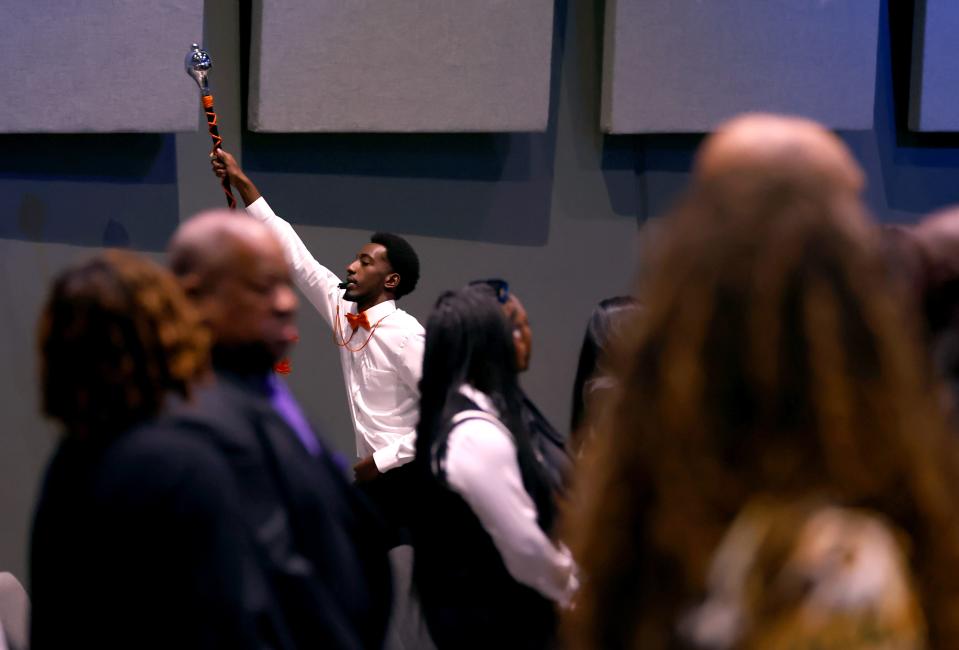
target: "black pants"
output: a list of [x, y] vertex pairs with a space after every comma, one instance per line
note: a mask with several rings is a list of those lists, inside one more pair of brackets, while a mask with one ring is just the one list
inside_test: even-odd
[[400, 545], [410, 543], [409, 527], [415, 502], [414, 487], [414, 470], [411, 462], [383, 473], [374, 480], [361, 483], [357, 483], [357, 487], [363, 492], [377, 510], [388, 526], [388, 542], [390, 548]]

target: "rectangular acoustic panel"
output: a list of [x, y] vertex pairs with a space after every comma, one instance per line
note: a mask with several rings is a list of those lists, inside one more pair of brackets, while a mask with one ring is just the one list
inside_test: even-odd
[[959, 48], [956, 43], [959, 32], [959, 2], [955, 0], [916, 0], [915, 8], [910, 108], [909, 124], [911, 129], [919, 131], [959, 131]]
[[743, 111], [768, 111], [804, 115], [837, 129], [867, 129], [872, 127], [874, 103], [880, 0], [607, 0], [605, 29], [602, 128], [610, 133], [707, 132], [724, 119]]
[[249, 111], [249, 128], [263, 132], [440, 132], [545, 131], [548, 119], [554, 0], [405, 0], [399, 3], [381, 0], [259, 0], [254, 2]]
[[203, 24], [203, 0], [170, 0], [143, 2], [123, 0], [4, 0], [0, 12], [0, 133], [159, 132], [194, 130], [199, 126], [198, 89], [185, 73], [183, 62], [191, 43], [201, 41]]

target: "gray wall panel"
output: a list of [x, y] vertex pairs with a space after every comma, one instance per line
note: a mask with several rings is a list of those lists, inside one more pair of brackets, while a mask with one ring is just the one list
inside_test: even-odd
[[0, 133], [159, 132], [194, 130], [199, 126], [197, 88], [183, 72], [183, 61], [190, 44], [202, 39], [203, 0], [165, 0], [161, 2], [54, 0], [5, 0], [0, 17]]
[[524, 0], [518, 3], [501, 0], [408, 0], [400, 3], [371, 0], [260, 0], [254, 3], [249, 112], [249, 128], [263, 132], [415, 132], [542, 131], [547, 126], [554, 0]]
[[705, 132], [730, 115], [749, 110], [774, 111], [806, 115], [838, 129], [867, 129], [872, 123], [880, 0], [726, 0], [715, 2], [696, 0], [609, 0], [607, 4], [602, 128], [611, 133]]
[[959, 131], [959, 54], [956, 37], [959, 32], [959, 4], [954, 0], [916, 0], [916, 10], [914, 22], [913, 63], [910, 116], [910, 128], [919, 131]]

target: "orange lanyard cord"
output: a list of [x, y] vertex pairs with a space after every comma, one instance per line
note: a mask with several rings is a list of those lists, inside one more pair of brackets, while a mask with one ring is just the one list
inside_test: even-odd
[[[340, 321], [340, 308], [337, 304], [336, 313], [336, 325], [333, 330], [333, 338], [334, 342], [337, 346], [345, 348], [353, 353], [358, 352], [365, 348], [372, 339], [375, 332], [380, 323], [386, 318], [394, 312], [391, 312], [380, 318], [371, 328], [369, 336], [363, 344], [357, 348], [353, 348], [349, 347], [349, 343], [358, 331], [354, 329], [349, 338], [345, 337], [342, 331], [342, 324]], [[337, 340], [337, 334], [339, 334], [339, 340]]]

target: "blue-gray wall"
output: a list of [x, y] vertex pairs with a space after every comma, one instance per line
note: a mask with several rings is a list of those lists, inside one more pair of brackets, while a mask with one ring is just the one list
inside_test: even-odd
[[[582, 330], [593, 305], [602, 298], [627, 291], [653, 216], [662, 212], [685, 183], [699, 135], [605, 136], [600, 133], [603, 0], [561, 1], [556, 4], [549, 123], [546, 133], [443, 135], [309, 135], [255, 134], [243, 130], [241, 18], [233, 0], [207, 0], [205, 44], [216, 57], [214, 84], [226, 149], [241, 153], [244, 164], [279, 213], [292, 220], [319, 260], [341, 269], [374, 228], [407, 233], [421, 255], [425, 274], [419, 289], [402, 303], [423, 320], [437, 293], [476, 277], [505, 276], [527, 305], [535, 334], [533, 367], [523, 380], [530, 394], [562, 429], [568, 421], [571, 384]], [[109, 245], [128, 245], [159, 257], [178, 221], [199, 210], [223, 204], [222, 192], [208, 170], [206, 133], [170, 135], [0, 135], [0, 347], [0, 477], [0, 567], [24, 576], [29, 518], [39, 476], [55, 441], [55, 430], [37, 414], [34, 326], [49, 280], [62, 266]], [[883, 221], [913, 221], [932, 208], [959, 201], [959, 143], [954, 136], [907, 133], [911, 4], [895, 2], [895, 40], [891, 45], [886, 2], [882, 3], [873, 130], [843, 133], [868, 174], [867, 201]], [[302, 313], [302, 342], [295, 354], [291, 385], [312, 417], [323, 424], [337, 447], [352, 451], [352, 438], [336, 352], [319, 317], [306, 306]]]

